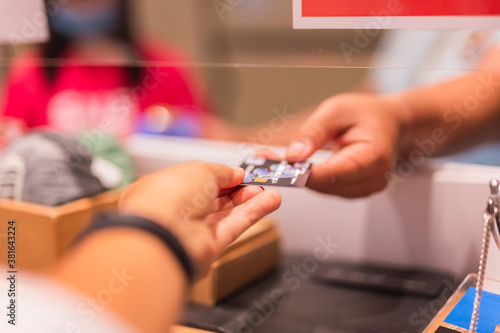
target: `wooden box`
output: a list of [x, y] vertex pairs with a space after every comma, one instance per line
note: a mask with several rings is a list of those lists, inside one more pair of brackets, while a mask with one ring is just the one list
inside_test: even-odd
[[279, 263], [280, 257], [280, 235], [273, 221], [267, 218], [258, 222], [243, 234], [232, 244], [223, 253], [212, 265], [210, 272], [207, 277], [195, 283], [192, 289], [190, 299], [193, 302], [205, 305], [212, 306], [222, 299], [235, 292], [273, 269]]
[[54, 207], [6, 199], [0, 199], [0, 254], [0, 264], [7, 264], [7, 241], [9, 221], [15, 221], [15, 233], [16, 269], [22, 269], [41, 270], [58, 260], [65, 252], [76, 236], [84, 230], [96, 213], [104, 211], [115, 211], [119, 196], [119, 191], [108, 191], [92, 197], [80, 199], [69, 203]]

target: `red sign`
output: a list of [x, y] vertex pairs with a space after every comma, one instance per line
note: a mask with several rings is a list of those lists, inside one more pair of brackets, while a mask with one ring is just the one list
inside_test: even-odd
[[396, 29], [478, 29], [487, 30], [500, 29], [500, 0], [293, 0], [294, 14], [294, 28], [301, 29]]
[[397, 1], [393, 0], [360, 0], [356, 1], [336, 0], [302, 0], [302, 17], [309, 17], [362, 16], [371, 16], [375, 13], [392, 8], [399, 8], [398, 12], [392, 14], [399, 16], [467, 16], [500, 15], [500, 0], [401, 0]]

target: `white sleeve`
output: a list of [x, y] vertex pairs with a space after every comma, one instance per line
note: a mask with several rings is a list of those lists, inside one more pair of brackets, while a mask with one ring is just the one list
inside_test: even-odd
[[[25, 272], [17, 272], [15, 279], [15, 284], [11, 285], [12, 280], [8, 281], [10, 274], [5, 273], [6, 277], [2, 277], [0, 281], [0, 304], [1, 314], [0, 332], [15, 332], [24, 333], [28, 332], [47, 333], [134, 333], [138, 332], [103, 306], [113, 298], [114, 292], [105, 287], [94, 297], [84, 296], [52, 280]], [[0, 266], [2, 272], [7, 272], [6, 266]], [[10, 304], [13, 298], [14, 310]]]

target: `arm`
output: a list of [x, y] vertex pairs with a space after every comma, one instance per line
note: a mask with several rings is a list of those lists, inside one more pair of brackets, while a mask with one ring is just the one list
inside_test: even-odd
[[482, 141], [491, 140], [497, 140], [500, 136], [500, 72], [482, 72], [466, 76], [432, 87], [417, 89], [402, 93], [394, 97], [402, 102], [407, 130], [402, 146], [403, 154], [408, 155], [415, 149], [420, 149], [419, 142], [433, 140], [436, 145], [436, 150], [428, 153], [429, 157], [467, 148]]
[[498, 128], [500, 124], [500, 73], [483, 71], [435, 86], [416, 89], [393, 95], [379, 96], [368, 94], [341, 94], [326, 100], [303, 125], [288, 148], [287, 159], [291, 161], [303, 160], [328, 143], [333, 144], [335, 153], [326, 162], [314, 165], [307, 186], [322, 192], [349, 197], [365, 196], [385, 188], [399, 153], [408, 156], [431, 139], [434, 146], [426, 145], [425, 158], [468, 146], [482, 140], [498, 138]]
[[[265, 215], [278, 208], [281, 199], [276, 191], [264, 191], [257, 187], [247, 187], [235, 191], [233, 187], [241, 183], [245, 173], [240, 169], [235, 170], [222, 165], [193, 162], [161, 171], [143, 178], [126, 189], [120, 200], [120, 211], [124, 214], [138, 216], [152, 220], [166, 228], [176, 236], [192, 260], [200, 277], [207, 273], [211, 264], [221, 252], [245, 230]], [[160, 241], [154, 236], [142, 231], [126, 227], [99, 230], [86, 238], [51, 274], [54, 278], [94, 298], [106, 288], [112, 291], [112, 297], [108, 304], [96, 304], [109, 308], [141, 332], [165, 332], [178, 318], [189, 287], [182, 267], [176, 256]], [[116, 272], [122, 275], [121, 284], [112, 283]]]
[[189, 287], [183, 271], [174, 255], [155, 237], [144, 232], [124, 228], [103, 230], [91, 235], [70, 254], [61, 263], [52, 274], [54, 278], [62, 282], [86, 295], [86, 304], [100, 316], [105, 308], [111, 309], [123, 319], [142, 332], [163, 332], [179, 318], [182, 309], [182, 305]]

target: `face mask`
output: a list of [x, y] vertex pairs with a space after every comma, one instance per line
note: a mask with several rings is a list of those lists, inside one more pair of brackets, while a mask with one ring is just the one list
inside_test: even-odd
[[99, 10], [84, 12], [79, 12], [67, 7], [62, 6], [59, 11], [54, 15], [49, 17], [49, 23], [51, 28], [56, 32], [70, 39], [79, 39], [105, 35], [111, 32], [115, 27], [119, 19], [119, 10], [118, 6], [110, 6]]

